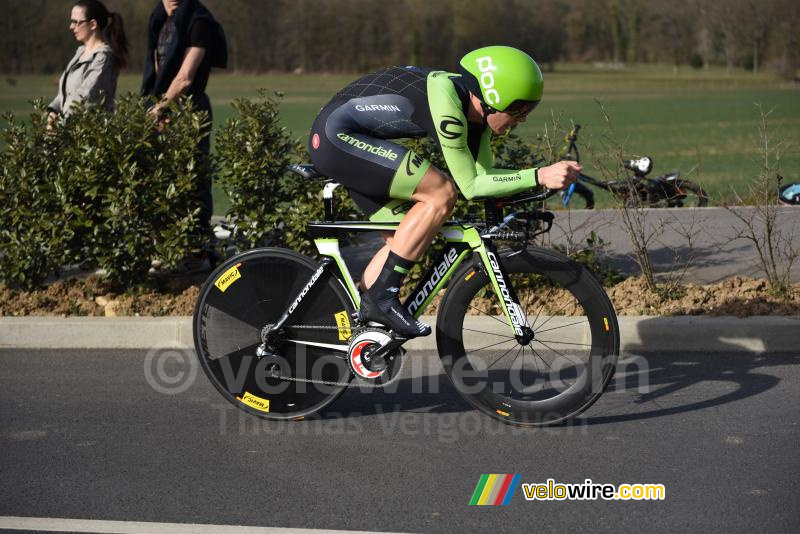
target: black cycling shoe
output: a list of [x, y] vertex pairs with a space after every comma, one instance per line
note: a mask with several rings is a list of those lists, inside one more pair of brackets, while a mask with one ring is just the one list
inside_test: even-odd
[[385, 300], [375, 301], [369, 291], [361, 295], [361, 306], [359, 310], [359, 317], [362, 322], [372, 321], [385, 326], [400, 336], [408, 339], [430, 335], [432, 331], [430, 326], [415, 319], [400, 302], [396, 294]]

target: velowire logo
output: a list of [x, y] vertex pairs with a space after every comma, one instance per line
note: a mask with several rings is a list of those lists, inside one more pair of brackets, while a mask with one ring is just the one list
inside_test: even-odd
[[516, 489], [519, 484], [521, 476], [520, 474], [483, 474], [478, 482], [469, 505], [509, 505]]

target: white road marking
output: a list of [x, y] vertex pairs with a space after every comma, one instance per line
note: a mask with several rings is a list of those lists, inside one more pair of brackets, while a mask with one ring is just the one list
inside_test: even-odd
[[72, 532], [113, 533], [149, 534], [153, 533], [176, 534], [217, 534], [368, 534], [379, 534], [362, 531], [307, 529], [268, 527], [175, 523], [116, 521], [48, 518], [0, 516], [0, 529], [11, 529], [45, 531]]

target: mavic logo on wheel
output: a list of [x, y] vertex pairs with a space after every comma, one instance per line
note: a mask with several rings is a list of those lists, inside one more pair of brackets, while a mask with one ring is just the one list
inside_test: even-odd
[[242, 263], [238, 263], [238, 264], [226, 271], [215, 281], [215, 285], [221, 292], [225, 292], [228, 287], [241, 277], [239, 269]]
[[243, 397], [236, 397], [239, 401], [257, 410], [268, 413], [270, 410], [270, 401], [266, 399], [256, 396], [246, 391]]
[[478, 484], [469, 503], [471, 505], [509, 505], [516, 489], [519, 484], [521, 476], [520, 474], [483, 474], [480, 479]]
[[487, 252], [488, 258], [495, 275], [497, 281], [497, 285], [509, 314], [516, 335], [520, 336], [524, 335], [522, 329], [526, 322], [524, 314], [518, 304], [514, 302], [506, 285], [505, 279], [503, 275], [496, 257], [492, 252]]

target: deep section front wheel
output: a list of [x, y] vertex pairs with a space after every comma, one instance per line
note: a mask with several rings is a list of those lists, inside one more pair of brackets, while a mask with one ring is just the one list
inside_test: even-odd
[[474, 406], [493, 417], [511, 424], [534, 426], [558, 423], [576, 416], [594, 403], [608, 386], [616, 366], [619, 350], [619, 334], [615, 312], [602, 286], [588, 270], [560, 253], [532, 246], [521, 254], [502, 257], [501, 261], [520, 300], [522, 310], [532, 334], [530, 339], [519, 340], [507, 322], [487, 274], [480, 267], [468, 266], [455, 275], [438, 311], [437, 343], [445, 372], [461, 395]]
[[[285, 249], [265, 248], [252, 250], [231, 258], [213, 272], [201, 290], [195, 310], [193, 324], [195, 347], [203, 369], [217, 390], [229, 401], [249, 413], [268, 419], [295, 419], [317, 412], [332, 403], [346, 388], [351, 376], [346, 360], [353, 303], [339, 279], [328, 271], [322, 271], [316, 283], [297, 301], [298, 297], [318, 270], [319, 264], [304, 256]], [[291, 307], [295, 308], [285, 328], [279, 333], [267, 336], [268, 329]]]

